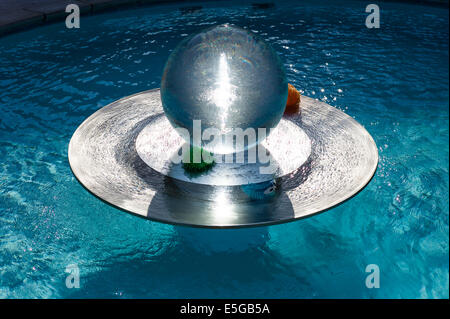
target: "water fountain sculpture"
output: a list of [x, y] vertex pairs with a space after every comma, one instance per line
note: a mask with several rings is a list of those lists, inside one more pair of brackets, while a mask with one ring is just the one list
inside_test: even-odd
[[[160, 89], [149, 90], [120, 99], [98, 110], [79, 126], [69, 143], [69, 161], [74, 174], [83, 186], [105, 202], [142, 217], [168, 223], [204, 227], [240, 227], [272, 224], [290, 221], [322, 212], [350, 198], [367, 185], [376, 170], [378, 159], [377, 147], [369, 133], [355, 120], [343, 112], [323, 102], [302, 96], [300, 110], [284, 114], [288, 92], [288, 86], [282, 62], [267, 42], [248, 30], [226, 24], [204, 30], [182, 41], [170, 56], [165, 66]], [[187, 170], [186, 161], [204, 165], [194, 172]]]

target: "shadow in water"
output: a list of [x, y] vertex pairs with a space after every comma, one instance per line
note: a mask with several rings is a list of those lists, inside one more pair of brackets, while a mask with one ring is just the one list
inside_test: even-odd
[[[110, 258], [101, 262], [100, 266], [82, 276], [81, 281], [82, 289], [60, 289], [65, 298], [187, 298], [230, 298], [263, 297], [268, 293], [266, 285], [281, 288], [290, 285], [308, 287], [307, 277], [295, 274], [289, 266], [278, 253], [271, 250], [266, 243], [269, 239], [268, 229], [264, 227], [228, 230], [204, 229], [176, 226], [172, 238], [165, 239], [165, 246], [158, 249], [152, 249], [151, 241], [143, 243], [140, 247], [130, 247], [130, 253], [124, 254], [124, 250], [113, 251]], [[270, 296], [275, 296], [280, 292], [276, 289], [271, 292]]]
[[240, 253], [246, 250], [253, 249], [264, 246], [269, 239], [269, 235], [267, 227], [259, 227], [232, 229], [212, 229], [188, 227], [176, 227], [175, 229], [179, 242], [193, 250], [194, 250], [201, 254], [210, 255], [218, 253], [226, 253], [233, 254]]

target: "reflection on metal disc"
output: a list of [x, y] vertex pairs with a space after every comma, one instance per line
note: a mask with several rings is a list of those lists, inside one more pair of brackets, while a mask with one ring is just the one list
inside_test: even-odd
[[[173, 167], [167, 166], [167, 155], [179, 147], [176, 136], [169, 132], [165, 136], [152, 133], [155, 127], [164, 126], [159, 90], [151, 90], [121, 99], [99, 110], [82, 123], [74, 134], [69, 145], [69, 160], [74, 175], [93, 194], [112, 205], [137, 215], [162, 222], [204, 227], [242, 227], [280, 223], [306, 217], [330, 208], [353, 196], [369, 182], [377, 168], [378, 156], [376, 145], [367, 131], [351, 117], [325, 103], [302, 96], [301, 113], [289, 116], [280, 122], [278, 133], [270, 135], [265, 146], [277, 164], [278, 172], [269, 178], [248, 177], [248, 170], [243, 169], [240, 174], [231, 174], [240, 182], [231, 182], [227, 178], [221, 183], [215, 183], [223, 171], [218, 169], [213, 179], [206, 177], [195, 180], [174, 173]], [[146, 148], [147, 142], [162, 149], [167, 144], [167, 152], [159, 154]], [[291, 143], [292, 147], [287, 147], [282, 143]], [[277, 143], [271, 143], [273, 137]], [[243, 183], [246, 179], [252, 182]]]
[[[163, 113], [154, 118], [139, 134], [136, 141], [136, 150], [138, 154], [145, 163], [156, 171], [173, 178], [198, 184], [204, 184], [217, 186], [254, 184], [268, 181], [293, 172], [306, 162], [311, 152], [311, 141], [303, 130], [297, 125], [288, 120], [284, 119], [272, 131], [268, 138], [258, 146], [234, 155], [234, 160], [227, 163], [224, 158], [231, 155], [219, 155], [222, 162], [217, 162], [210, 171], [197, 175], [188, 174], [184, 170], [181, 163], [174, 164], [173, 158], [178, 157], [185, 142], [173, 128]], [[260, 151], [267, 155], [261, 160], [258, 156]], [[244, 159], [240, 162], [235, 161], [238, 157]], [[253, 156], [254, 160], [248, 160]]]

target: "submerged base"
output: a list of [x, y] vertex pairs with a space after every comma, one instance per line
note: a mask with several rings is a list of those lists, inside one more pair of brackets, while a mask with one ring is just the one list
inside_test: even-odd
[[[69, 145], [69, 160], [73, 173], [86, 188], [101, 199], [119, 208], [143, 217], [169, 223], [205, 227], [239, 227], [271, 224], [285, 222], [309, 216], [332, 207], [354, 195], [368, 183], [376, 170], [378, 159], [377, 148], [369, 133], [351, 117], [325, 103], [302, 96], [301, 112], [284, 118], [280, 125], [285, 128], [275, 135], [279, 142], [267, 146], [272, 155], [277, 154], [278, 172], [267, 179], [248, 172], [248, 167], [242, 167], [244, 174], [234, 174], [224, 179], [223, 168], [200, 177], [185, 176], [167, 163], [169, 147], [176, 150], [179, 145], [171, 139], [173, 134], [157, 134], [153, 125], [165, 125], [159, 90], [151, 90], [121, 99], [101, 109], [88, 118], [75, 132]], [[165, 148], [164, 152], [147, 148], [148, 143], [161, 150]], [[289, 147], [283, 146], [280, 141], [292, 143]]]

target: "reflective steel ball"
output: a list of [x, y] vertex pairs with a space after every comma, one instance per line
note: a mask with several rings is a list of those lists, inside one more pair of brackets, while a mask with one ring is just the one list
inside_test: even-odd
[[[189, 37], [180, 43], [171, 54], [165, 66], [161, 84], [161, 99], [166, 116], [175, 128], [185, 128], [189, 133], [188, 137], [182, 136], [190, 143], [216, 153], [228, 153], [240, 151], [253, 146], [263, 140], [268, 134], [270, 129], [278, 124], [284, 112], [288, 94], [288, 84], [283, 66], [278, 56], [269, 44], [252, 32], [233, 25], [225, 24], [210, 28]], [[232, 137], [239, 129], [245, 131], [250, 127], [256, 134], [256, 139], [243, 145], [238, 145]], [[201, 140], [194, 138], [194, 120], [198, 120], [196, 125], [201, 124]], [[220, 134], [216, 137], [221, 141], [212, 141], [210, 134], [203, 134], [207, 128], [213, 129]], [[258, 134], [258, 128], [265, 130], [266, 134]]]

